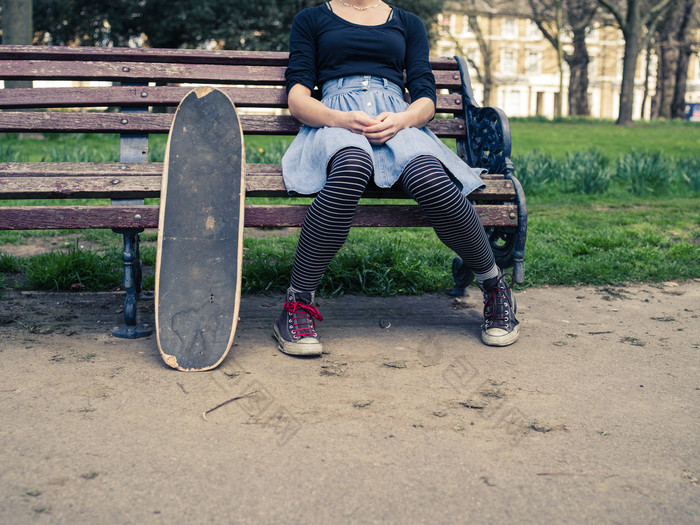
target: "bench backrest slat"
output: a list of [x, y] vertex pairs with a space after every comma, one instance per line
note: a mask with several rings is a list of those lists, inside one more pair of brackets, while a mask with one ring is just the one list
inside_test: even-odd
[[262, 67], [239, 65], [188, 64], [154, 63], [135, 63], [103, 62], [33, 61], [21, 62], [0, 60], [0, 77], [6, 79], [75, 80], [86, 81], [97, 79], [104, 81], [143, 82], [196, 82], [262, 84], [280, 85], [283, 81], [285, 68], [281, 66]]
[[[19, 132], [29, 130], [40, 132], [128, 133], [166, 133], [170, 130], [173, 114], [129, 113], [90, 113], [68, 112], [25, 112], [17, 111], [0, 113], [0, 132]], [[293, 135], [299, 131], [300, 123], [289, 115], [242, 115], [240, 121], [245, 134], [270, 134]], [[462, 119], [435, 119], [427, 125], [436, 135], [449, 138], [463, 136], [465, 123]]]
[[[39, 46], [3, 45], [0, 49], [0, 60], [14, 60], [18, 61], [37, 60], [57, 60], [70, 61], [83, 60], [106, 61], [143, 62], [240, 65], [273, 66], [287, 66], [288, 54], [284, 52], [215, 50], [183, 49], [143, 48], [70, 47], [66, 46]], [[435, 70], [458, 70], [455, 59], [444, 57], [430, 57], [431, 67]]]
[[[10, 90], [0, 90], [0, 109], [102, 107], [109, 106], [132, 107], [165, 106], [176, 106], [192, 88], [173, 86], [98, 86], [93, 87], [74, 87], [42, 88], [40, 92], [32, 88], [21, 88]], [[237, 107], [274, 108], [287, 108], [287, 98], [285, 90], [281, 88], [253, 88], [223, 87], [222, 90], [233, 100]], [[462, 111], [462, 97], [458, 94], [439, 94], [437, 98], [437, 111], [441, 113], [450, 113]]]
[[[202, 64], [97, 62], [83, 61], [79, 62], [57, 61], [28, 61], [0, 60], [0, 78], [14, 80], [38, 79], [43, 80], [76, 80], [87, 81], [95, 79], [106, 81], [135, 82], [206, 82], [218, 84], [280, 85], [284, 83], [285, 66], [275, 66], [263, 67], [242, 65]], [[462, 84], [457, 71], [434, 70], [436, 83], [439, 88], [457, 88]]]

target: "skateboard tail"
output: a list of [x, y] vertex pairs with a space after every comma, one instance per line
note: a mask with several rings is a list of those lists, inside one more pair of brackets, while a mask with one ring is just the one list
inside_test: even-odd
[[156, 329], [159, 352], [167, 366], [184, 371], [204, 371], [218, 367], [232, 346], [238, 321], [242, 272], [245, 183], [245, 159], [243, 135], [235, 106], [222, 91], [209, 87], [200, 87], [189, 93], [179, 105], [172, 124], [166, 148], [159, 215], [158, 248], [156, 266]]

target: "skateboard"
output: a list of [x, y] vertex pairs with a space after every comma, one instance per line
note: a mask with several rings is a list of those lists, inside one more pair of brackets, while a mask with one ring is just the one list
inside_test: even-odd
[[236, 109], [226, 93], [210, 87], [200, 87], [190, 92], [178, 106], [170, 131], [166, 148], [162, 181], [156, 266], [155, 311], [158, 348], [165, 363], [176, 370], [201, 371], [213, 369], [221, 363], [232, 345], [238, 320], [242, 267], [245, 183], [245, 160], [243, 135]]

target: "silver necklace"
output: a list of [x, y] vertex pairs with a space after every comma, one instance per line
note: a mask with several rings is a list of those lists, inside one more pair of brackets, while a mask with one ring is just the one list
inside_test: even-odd
[[360, 11], [364, 11], [371, 8], [375, 8], [379, 7], [382, 3], [382, 0], [381, 0], [375, 4], [363, 7], [359, 7], [353, 4], [349, 3], [344, 0], [338, 0], [341, 4], [347, 7], [353, 8]]

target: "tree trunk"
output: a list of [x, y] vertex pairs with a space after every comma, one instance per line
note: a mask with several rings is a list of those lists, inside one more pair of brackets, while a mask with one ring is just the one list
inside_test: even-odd
[[683, 16], [680, 29], [677, 37], [680, 45], [679, 51], [674, 90], [670, 110], [670, 118], [684, 118], [685, 114], [685, 99], [689, 62], [694, 50], [689, 40], [690, 36], [693, 17], [693, 11], [696, 5], [695, 0], [686, 0], [683, 10]]
[[556, 0], [556, 22], [557, 30], [556, 39], [557, 61], [559, 72], [559, 96], [557, 100], [556, 115], [558, 117], [563, 117], [563, 58], [562, 35], [563, 28], [562, 19], [562, 0]]
[[670, 107], [670, 118], [685, 118], [685, 100], [688, 72], [689, 65], [692, 54], [692, 50], [690, 45], [686, 45], [680, 52], [676, 72], [676, 78], [673, 95]]
[[660, 42], [657, 48], [658, 63], [657, 72], [657, 78], [655, 100], [655, 118], [660, 118], [667, 119], [671, 118], [671, 102], [673, 98], [674, 87], [678, 62], [678, 49], [672, 37], [666, 34], [664, 41]]
[[590, 61], [585, 40], [586, 32], [586, 27], [579, 28], [574, 28], [573, 35], [573, 53], [565, 57], [570, 68], [569, 91], [568, 97], [569, 109], [569, 115], [574, 116], [590, 116], [590, 109], [588, 99], [588, 66]]
[[646, 48], [645, 63], [644, 82], [642, 104], [641, 108], [641, 112], [642, 118], [644, 118], [649, 92], [650, 66], [651, 55], [652, 47], [651, 43], [648, 43]]
[[[26, 45], [32, 44], [33, 38], [32, 11], [32, 0], [2, 0], [2, 44]], [[12, 81], [8, 80], [4, 82], [6, 88], [17, 88], [32, 87], [32, 81], [20, 80]]]
[[634, 97], [635, 77], [638, 57], [641, 50], [641, 38], [642, 26], [640, 12], [640, 0], [629, 0], [625, 26], [623, 30], [625, 41], [622, 82], [621, 86], [619, 115], [617, 121], [617, 125], [628, 125], [632, 123]]
[[691, 24], [694, 0], [683, 0], [667, 13], [656, 32], [658, 64], [657, 70], [656, 91], [652, 103], [652, 117], [670, 119], [683, 116], [685, 107], [684, 101], [687, 72], [691, 50], [689, 42], [689, 28]]
[[[468, 20], [477, 40], [482, 60], [482, 66], [479, 75], [483, 85], [483, 96], [482, 105], [486, 107], [493, 105], [491, 99], [494, 85], [492, 73], [492, 56], [490, 43], [485, 40], [476, 12], [476, 6], [473, 0], [471, 0], [471, 7], [472, 11], [468, 13]], [[488, 22], [489, 26], [488, 30], [488, 34], [492, 34], [492, 17], [488, 16]]]

